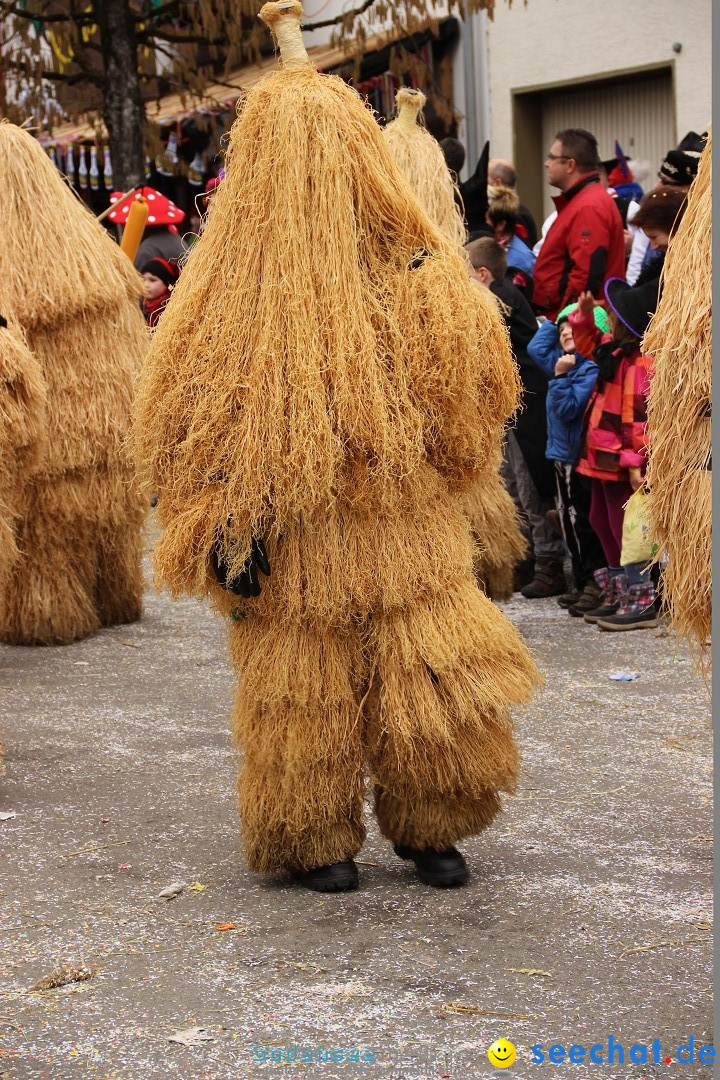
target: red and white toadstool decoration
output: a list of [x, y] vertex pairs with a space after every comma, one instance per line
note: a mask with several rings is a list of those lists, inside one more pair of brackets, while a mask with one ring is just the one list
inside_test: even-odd
[[[145, 199], [148, 204], [147, 226], [160, 225], [171, 226], [181, 224], [185, 217], [185, 213], [178, 206], [157, 190], [149, 186], [143, 186], [136, 191], [131, 198], [127, 198], [122, 204], [108, 215], [109, 221], [124, 226], [127, 222], [130, 208], [134, 200]], [[110, 196], [110, 204], [116, 203], [123, 198], [123, 192], [113, 192]]]

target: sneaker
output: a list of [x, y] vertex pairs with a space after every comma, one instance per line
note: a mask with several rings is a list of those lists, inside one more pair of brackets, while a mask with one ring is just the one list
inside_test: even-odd
[[655, 585], [650, 582], [646, 584], [634, 585], [629, 587], [616, 613], [605, 618], [600, 618], [596, 620], [598, 628], [608, 631], [619, 631], [657, 627], [659, 622], [658, 614], [655, 605]]
[[567, 588], [563, 563], [546, 557], [540, 557], [536, 558], [535, 574], [533, 580], [521, 590], [521, 595], [528, 599], [536, 599], [557, 596], [566, 592]]
[[559, 606], [567, 609], [573, 604], [577, 603], [581, 595], [581, 589], [575, 589], [570, 592], [565, 593], [557, 597], [557, 602]]
[[568, 606], [568, 611], [571, 616], [576, 617], [583, 617], [586, 612], [593, 611], [598, 608], [602, 601], [603, 593], [593, 580], [589, 580], [585, 585], [580, 595], [575, 603]]
[[346, 861], [297, 872], [293, 876], [305, 887], [314, 891], [323, 892], [333, 892], [350, 891], [358, 888], [358, 871], [355, 862], [351, 859]]
[[465, 884], [469, 877], [469, 872], [463, 857], [454, 847], [441, 851], [431, 848], [422, 850], [400, 845], [394, 845], [394, 851], [402, 859], [414, 862], [417, 870], [418, 876], [423, 883], [438, 887], [452, 887]]

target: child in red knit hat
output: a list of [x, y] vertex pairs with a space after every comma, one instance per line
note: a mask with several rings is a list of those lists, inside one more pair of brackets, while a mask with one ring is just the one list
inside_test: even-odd
[[159, 257], [154, 257], [144, 264], [141, 271], [145, 284], [146, 294], [142, 304], [143, 313], [149, 327], [154, 328], [169, 300], [173, 289], [179, 277], [179, 270], [178, 263], [174, 260], [169, 260]]

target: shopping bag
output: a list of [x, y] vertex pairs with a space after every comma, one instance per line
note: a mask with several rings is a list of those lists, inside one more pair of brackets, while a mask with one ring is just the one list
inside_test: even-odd
[[625, 507], [623, 524], [621, 560], [622, 565], [642, 563], [648, 564], [654, 559], [658, 551], [658, 545], [653, 542], [650, 532], [648, 510], [648, 493], [644, 488], [640, 488], [632, 494]]

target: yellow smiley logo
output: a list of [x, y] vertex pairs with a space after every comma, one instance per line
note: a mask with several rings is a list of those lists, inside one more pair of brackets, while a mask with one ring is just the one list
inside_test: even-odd
[[491, 1064], [498, 1068], [506, 1068], [513, 1064], [516, 1058], [516, 1050], [513, 1044], [502, 1038], [495, 1041], [488, 1049], [488, 1058]]

